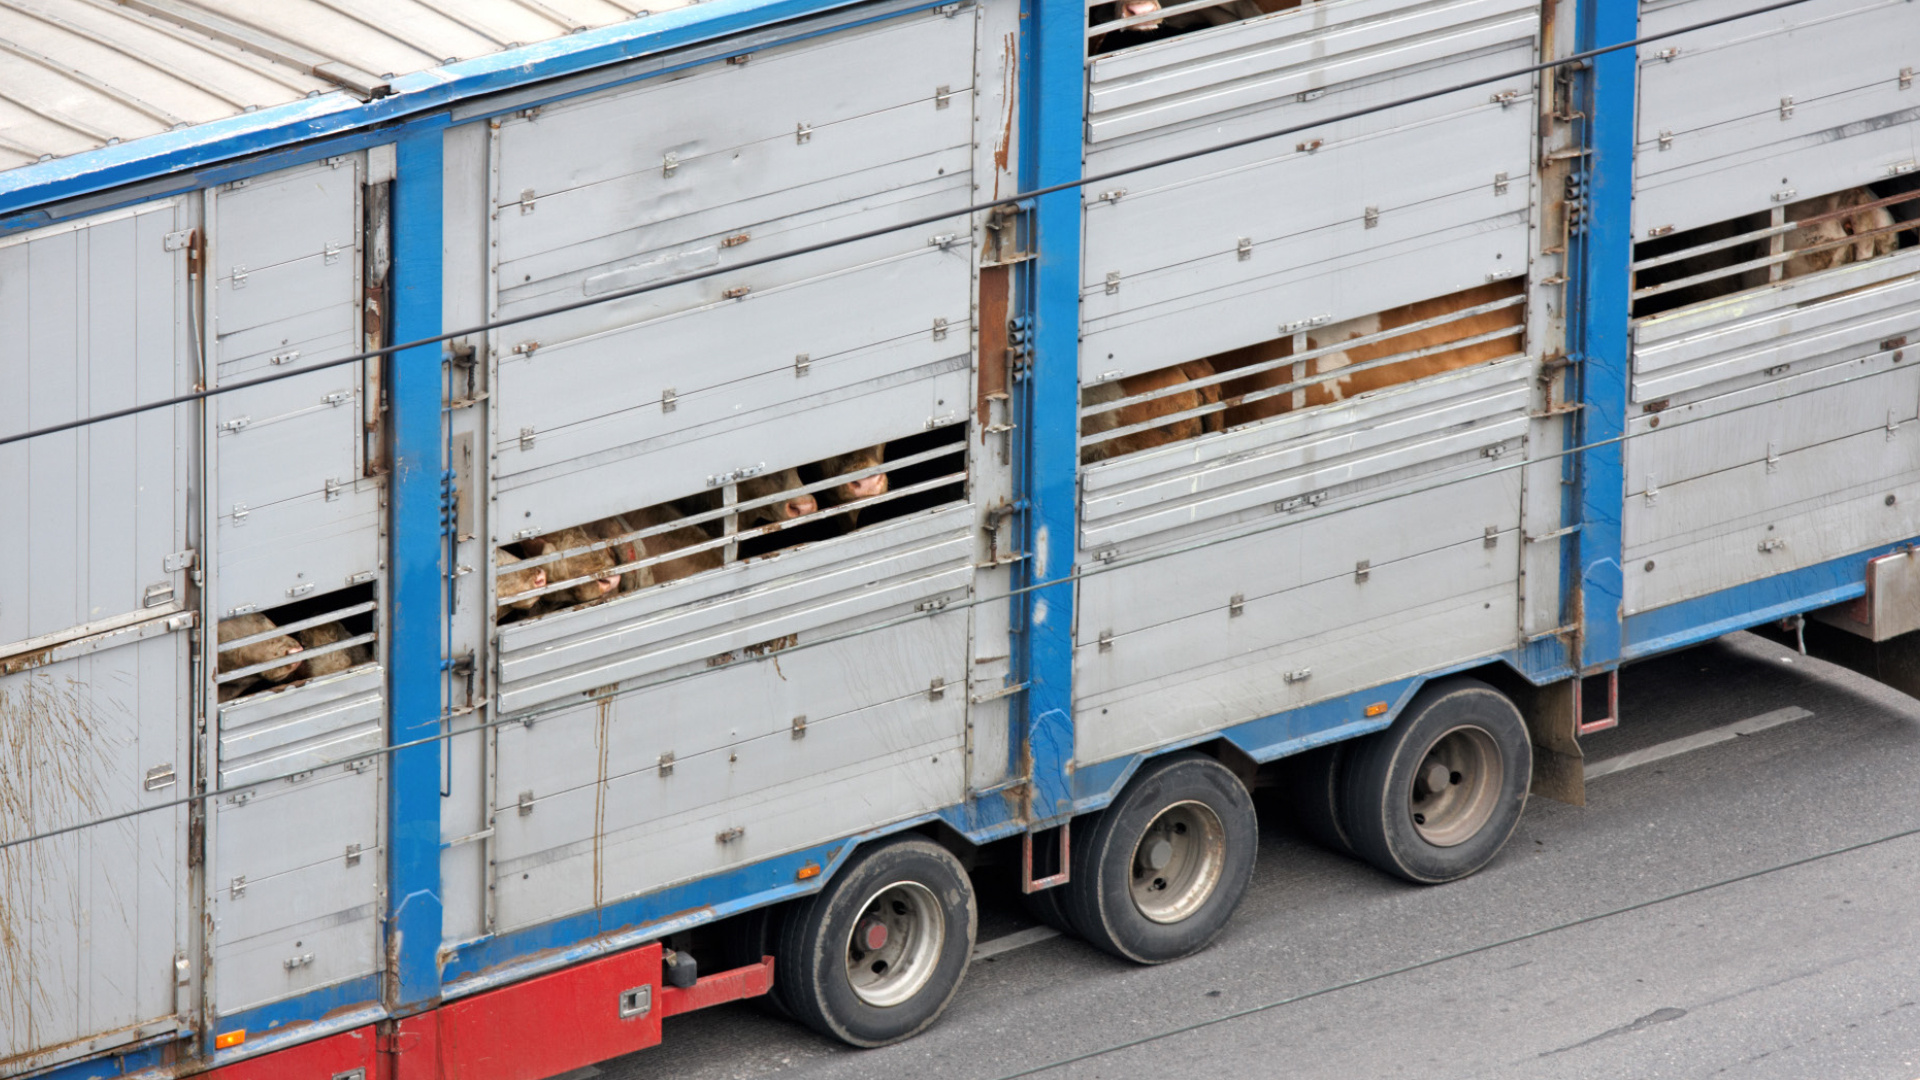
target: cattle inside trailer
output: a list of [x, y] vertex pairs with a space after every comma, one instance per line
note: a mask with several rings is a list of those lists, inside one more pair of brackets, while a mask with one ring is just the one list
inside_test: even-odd
[[234, 0], [18, 6], [1, 14], [0, 207], [0, 536], [16, 554], [0, 578], [0, 1076], [546, 1076], [659, 1042], [664, 1016], [764, 993], [818, 1032], [869, 1047], [933, 1024], [966, 973], [976, 924], [970, 867], [1009, 861], [1037, 918], [1136, 963], [1175, 961], [1210, 944], [1250, 880], [1262, 787], [1322, 842], [1415, 883], [1452, 881], [1494, 861], [1532, 792], [1582, 802], [1580, 735], [1619, 722], [1612, 689], [1622, 663], [1782, 619], [1815, 647], [1900, 685], [1914, 650], [1920, 397], [1908, 344], [1920, 330], [1920, 100], [1910, 70], [1920, 39], [1906, 1], [1234, 0], [1217, 4], [730, 0], [643, 11], [621, 0], [441, 5], [405, 0], [353, 19], [306, 0], [262, 16]]

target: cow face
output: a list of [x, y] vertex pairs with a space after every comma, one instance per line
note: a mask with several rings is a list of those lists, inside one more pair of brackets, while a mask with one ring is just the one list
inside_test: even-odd
[[[563, 581], [576, 578], [590, 579], [551, 596], [566, 605], [595, 602], [611, 594], [620, 585], [621, 575], [611, 572], [616, 565], [614, 557], [607, 549], [603, 548], [566, 557], [548, 565], [550, 581]], [[565, 550], [584, 547], [596, 541], [586, 528], [575, 527], [540, 537], [547, 551]]]
[[[336, 673], [371, 661], [371, 651], [365, 643], [344, 649], [312, 657], [305, 661], [307, 677], [318, 677]], [[352, 636], [343, 624], [336, 621], [297, 631], [295, 637], [306, 650], [315, 650], [323, 646], [346, 640]]]
[[[496, 588], [499, 611], [503, 615], [510, 611], [522, 612], [531, 611], [538, 603], [541, 597], [533, 596], [516, 599], [525, 593], [543, 588], [548, 584], [547, 567], [541, 566], [528, 569], [517, 570], [502, 574], [497, 580]], [[499, 567], [503, 570], [522, 561], [519, 557], [503, 549], [496, 553]]]
[[803, 485], [797, 469], [790, 468], [779, 472], [753, 477], [740, 483], [738, 489], [738, 501], [745, 503], [787, 492], [796, 492], [784, 500], [743, 512], [740, 516], [740, 526], [746, 528], [774, 522], [792, 520], [818, 511], [818, 503], [812, 494], [798, 491]]
[[[278, 635], [219, 654], [218, 671], [222, 674], [304, 652], [303, 648], [292, 636]], [[221, 620], [218, 626], [218, 641], [225, 643], [262, 634], [275, 628], [276, 624], [262, 614], [247, 614]], [[287, 665], [271, 668], [257, 674], [257, 678], [276, 683], [290, 679], [301, 669], [302, 663], [297, 660]]]
[[[885, 443], [822, 460], [820, 467], [825, 475], [830, 477], [877, 467], [884, 463]], [[884, 472], [835, 485], [831, 492], [834, 504], [838, 505], [883, 495], [889, 490], [887, 476]]]
[[[1849, 263], [1860, 262], [1894, 251], [1898, 245], [1898, 235], [1890, 231], [1896, 221], [1887, 208], [1853, 209], [1875, 201], [1874, 195], [1863, 187], [1839, 193], [1793, 204], [1785, 211], [1788, 220], [1799, 221], [1817, 217], [1826, 218], [1800, 226], [1787, 235], [1785, 245], [1788, 250], [1798, 252], [1783, 264], [1783, 277], [1791, 278], [1819, 272]], [[1851, 243], [1845, 242], [1851, 237], [1860, 237]]]

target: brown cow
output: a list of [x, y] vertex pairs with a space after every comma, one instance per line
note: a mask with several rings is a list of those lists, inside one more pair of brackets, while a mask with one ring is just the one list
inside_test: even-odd
[[[1898, 246], [1898, 234], [1891, 231], [1897, 220], [1886, 207], [1877, 207], [1801, 226], [1786, 235], [1786, 250], [1797, 252], [1821, 245], [1834, 245], [1790, 257], [1783, 265], [1783, 276], [1789, 279], [1892, 253]], [[1787, 207], [1785, 215], [1788, 221], [1796, 222], [1842, 211], [1876, 201], [1875, 195], [1866, 188], [1855, 188], [1835, 194], [1794, 203]], [[1851, 244], [1843, 242], [1856, 234], [1863, 237]], [[1863, 235], [1879, 230], [1889, 230], [1870, 236]]]
[[496, 552], [498, 566], [502, 572], [496, 581], [497, 622], [506, 622], [525, 617], [534, 611], [542, 598], [537, 596], [517, 599], [521, 594], [544, 588], [549, 582], [546, 566], [510, 571], [507, 568], [522, 561], [520, 557], [503, 548]]
[[[590, 579], [544, 597], [541, 611], [552, 611], [603, 601], [621, 585], [621, 575], [610, 572], [615, 565], [614, 557], [605, 547], [566, 557], [544, 565], [551, 583], [580, 578]], [[585, 527], [573, 527], [540, 537], [541, 554], [584, 547], [595, 542], [596, 538]]]
[[[1086, 416], [1081, 423], [1081, 437], [1099, 434], [1221, 402], [1222, 388], [1216, 383]], [[1225, 429], [1224, 414], [1216, 411], [1086, 446], [1080, 451], [1083, 465]], [[1081, 407], [1108, 404], [1134, 395], [1165, 389], [1214, 375], [1217, 369], [1204, 358], [1083, 388]]]
[[[866, 477], [838, 484], [821, 492], [820, 504], [825, 508], [840, 506], [886, 494], [889, 489], [888, 476], [884, 471]], [[851, 452], [826, 458], [816, 464], [823, 477], [830, 478], [883, 465], [886, 444], [882, 443]], [[859, 508], [845, 511], [844, 518], [849, 525], [857, 524]]]
[[[640, 570], [642, 587], [667, 583], [720, 567], [724, 561], [723, 549], [714, 547], [645, 567]], [[695, 526], [683, 526], [645, 537], [636, 543], [636, 558], [653, 558], [709, 541], [708, 533]], [[623, 515], [634, 531], [662, 526], [682, 519], [683, 515], [671, 505], [662, 504]]]
[[[372, 661], [372, 651], [368, 643], [362, 643], [345, 649], [311, 657], [305, 661], [306, 676], [312, 678], [333, 674]], [[354, 637], [341, 622], [335, 621], [298, 631], [294, 635], [305, 649], [312, 650]]]
[[[1230, 427], [1271, 417], [1303, 407], [1315, 406], [1514, 354], [1521, 349], [1520, 332], [1524, 326], [1524, 305], [1515, 305], [1302, 361], [1315, 376], [1393, 355], [1432, 347], [1499, 330], [1513, 329], [1509, 335], [1369, 369], [1287, 393], [1278, 394], [1228, 409], [1227, 417]], [[1514, 280], [1481, 286], [1439, 298], [1410, 304], [1307, 332], [1307, 349], [1322, 349], [1343, 341], [1369, 336], [1520, 294], [1525, 282]], [[1213, 357], [1214, 364], [1224, 369], [1234, 369], [1293, 354], [1290, 339], [1280, 339]], [[1226, 384], [1229, 398], [1296, 382], [1298, 365], [1285, 365]]]
[[[218, 654], [217, 671], [224, 674], [303, 652], [302, 645], [290, 636], [278, 635]], [[282, 683], [293, 677], [302, 669], [302, 662], [297, 660], [289, 664], [264, 670], [248, 677], [220, 685], [218, 699], [223, 702], [249, 692], [263, 683]], [[223, 644], [265, 633], [277, 627], [265, 614], [241, 614], [221, 620], [217, 628], [218, 642]]]

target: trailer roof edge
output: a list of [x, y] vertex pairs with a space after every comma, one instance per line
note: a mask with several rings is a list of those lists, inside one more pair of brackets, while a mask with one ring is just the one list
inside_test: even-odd
[[401, 76], [391, 81], [392, 94], [363, 102], [342, 90], [0, 172], [0, 231], [10, 231], [8, 219], [54, 204], [303, 143], [416, 118], [470, 99], [537, 82], [569, 75], [783, 21], [855, 6], [862, 0], [708, 0], [702, 3]]

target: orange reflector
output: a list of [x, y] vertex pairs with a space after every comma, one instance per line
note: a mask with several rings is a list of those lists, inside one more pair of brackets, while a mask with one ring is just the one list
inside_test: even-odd
[[247, 1034], [245, 1029], [236, 1030], [216, 1035], [215, 1042], [215, 1050], [222, 1050], [241, 1045], [246, 1040]]
[[822, 870], [819, 864], [809, 861], [797, 870], [796, 875], [797, 880], [808, 880], [819, 876]]
[[1365, 707], [1365, 716], [1370, 718], [1384, 714], [1388, 708], [1388, 703], [1384, 702], [1379, 702], [1370, 704]]

